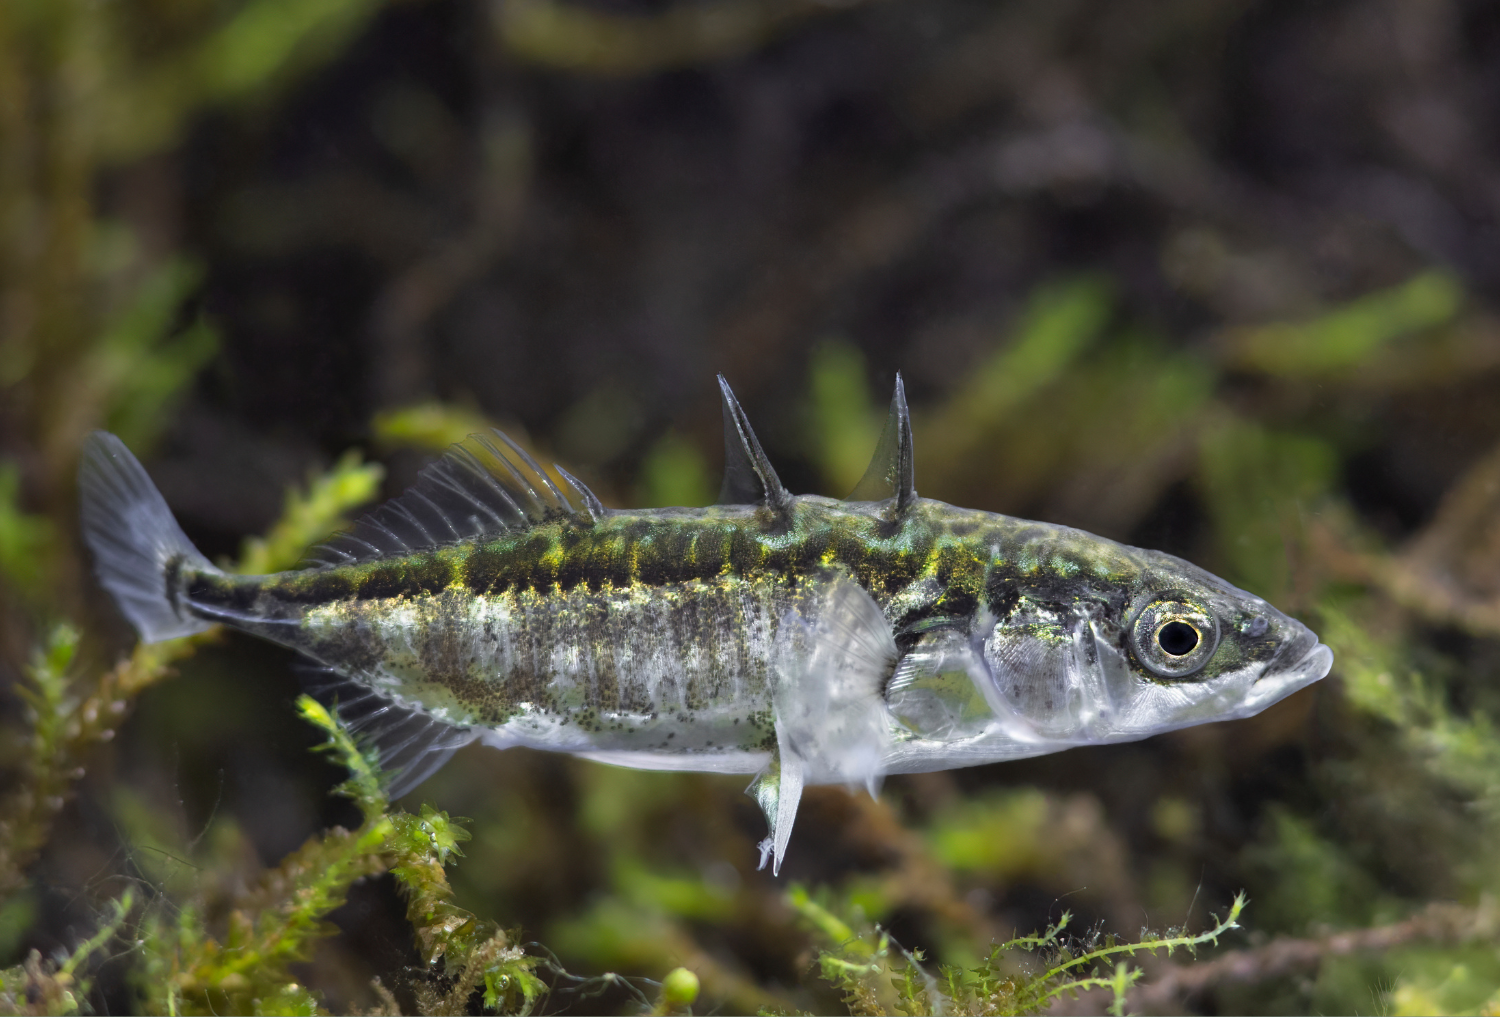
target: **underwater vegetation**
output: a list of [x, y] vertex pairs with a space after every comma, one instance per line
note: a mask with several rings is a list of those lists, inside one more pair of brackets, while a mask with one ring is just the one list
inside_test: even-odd
[[[1036, 0], [669, 0], [153, 0], [132, 4], [13, 0], [0, 12], [0, 1013], [556, 1013], [1500, 1012], [1500, 538], [1500, 337], [1489, 221], [1497, 22], [1480, 4], [1112, 5]], [[232, 574], [284, 570], [465, 435], [500, 425], [531, 453], [564, 464], [613, 508], [713, 502], [722, 443], [710, 379], [729, 375], [790, 491], [843, 497], [864, 474], [896, 369], [907, 379], [923, 496], [1071, 526], [1184, 556], [1300, 619], [1334, 650], [1333, 674], [1253, 718], [1040, 758], [888, 779], [878, 796], [809, 788], [780, 878], [756, 869], [764, 821], [736, 775], [635, 772], [538, 752], [468, 748], [417, 790], [391, 801], [371, 749], [301, 687], [292, 656], [223, 630], [141, 646], [95, 581], [79, 536], [75, 479], [83, 435], [107, 427], [138, 452], [204, 554]]]

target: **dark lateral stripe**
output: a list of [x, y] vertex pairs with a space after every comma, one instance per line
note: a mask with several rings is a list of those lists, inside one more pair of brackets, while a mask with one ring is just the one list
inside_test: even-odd
[[352, 599], [380, 599], [417, 595], [424, 592], [436, 594], [454, 584], [458, 565], [452, 556], [425, 554], [378, 561], [366, 564], [283, 573], [267, 581], [266, 593], [284, 603], [314, 605]]
[[727, 524], [718, 520], [662, 520], [634, 517], [586, 529], [561, 523], [538, 526], [515, 538], [356, 565], [283, 574], [272, 581], [276, 598], [290, 602], [323, 603], [347, 599], [379, 599], [439, 592], [457, 584], [478, 595], [526, 590], [541, 594], [583, 586], [595, 593], [603, 588], [658, 587], [731, 575], [741, 579], [806, 576], [832, 566], [844, 570], [873, 592], [893, 594], [935, 567], [943, 584], [951, 586], [955, 609], [981, 595], [985, 564], [979, 542], [945, 546], [934, 559], [935, 530], [919, 520], [908, 520], [891, 539], [880, 520], [815, 525], [795, 536], [783, 536], [748, 521]]
[[261, 587], [259, 580], [219, 573], [189, 572], [181, 579], [182, 599], [189, 603], [223, 609], [245, 615], [252, 613], [256, 606]]
[[[741, 579], [809, 575], [831, 566], [850, 572], [867, 588], [893, 593], [917, 579], [929, 565], [932, 538], [912, 540], [909, 547], [876, 547], [856, 534], [822, 527], [797, 540], [766, 540], [741, 528], [664, 525], [633, 532], [557, 544], [539, 539], [527, 544], [477, 548], [466, 556], [462, 572], [463, 583], [471, 592], [491, 594], [520, 589], [542, 592], [552, 589], [570, 590], [581, 584], [596, 592], [600, 588], [659, 587], [696, 580], [709, 580], [727, 573]], [[973, 590], [982, 582], [982, 562], [967, 555]]]

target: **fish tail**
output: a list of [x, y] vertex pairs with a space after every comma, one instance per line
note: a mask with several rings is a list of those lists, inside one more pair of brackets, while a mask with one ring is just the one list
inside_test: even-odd
[[94, 555], [96, 575], [145, 643], [155, 642], [205, 631], [212, 623], [189, 615], [182, 607], [177, 578], [185, 570], [219, 572], [189, 541], [144, 469], [120, 439], [105, 431], [94, 431], [84, 440], [79, 475], [81, 527], [85, 541]]

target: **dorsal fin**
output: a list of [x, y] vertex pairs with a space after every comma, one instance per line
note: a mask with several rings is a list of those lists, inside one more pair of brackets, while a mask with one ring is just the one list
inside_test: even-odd
[[605, 512], [600, 502], [582, 483], [560, 470], [574, 496], [565, 495], [532, 457], [507, 436], [495, 429], [490, 435], [475, 434], [450, 448], [441, 458], [423, 469], [413, 487], [360, 519], [354, 527], [308, 552], [308, 565], [336, 566], [406, 554], [527, 527], [552, 519], [569, 517], [582, 524], [590, 524]]
[[719, 499], [719, 504], [764, 504], [779, 513], [784, 513], [790, 504], [791, 496], [782, 485], [756, 437], [745, 414], [723, 376], [719, 375], [718, 380], [721, 392], [724, 422], [725, 456], [724, 476]]
[[578, 496], [582, 506], [589, 516], [591, 521], [597, 522], [604, 516], [606, 511], [597, 496], [579, 480], [559, 465], [554, 464], [554, 468]]
[[914, 482], [914, 462], [911, 424], [902, 379], [898, 372], [887, 422], [867, 471], [847, 500], [854, 501], [893, 501], [894, 516], [902, 516], [917, 498]]

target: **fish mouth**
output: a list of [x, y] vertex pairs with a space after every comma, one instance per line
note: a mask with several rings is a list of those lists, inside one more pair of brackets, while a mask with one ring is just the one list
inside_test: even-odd
[[1332, 649], [1313, 638], [1313, 645], [1293, 663], [1278, 670], [1277, 677], [1285, 681], [1294, 682], [1297, 687], [1322, 679], [1330, 672], [1333, 661]]
[[1300, 679], [1306, 682], [1316, 681], [1327, 675], [1332, 665], [1332, 650], [1320, 642], [1315, 633], [1300, 623], [1293, 621], [1294, 633], [1274, 656], [1263, 677]]
[[1301, 631], [1283, 647], [1252, 686], [1245, 704], [1249, 712], [1256, 712], [1325, 677], [1331, 669], [1333, 661], [1332, 649], [1320, 642], [1313, 632], [1299, 625]]

